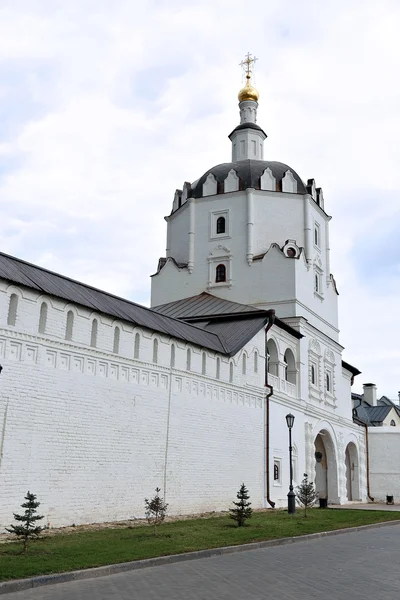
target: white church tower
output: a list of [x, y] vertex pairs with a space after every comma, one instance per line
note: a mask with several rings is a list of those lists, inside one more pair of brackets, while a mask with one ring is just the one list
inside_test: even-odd
[[337, 291], [333, 277], [330, 272], [329, 246], [329, 222], [331, 217], [325, 212], [322, 188], [316, 188], [313, 178], [304, 183], [295, 170], [284, 163], [264, 160], [264, 145], [267, 135], [257, 123], [258, 92], [251, 84], [251, 65], [254, 60], [248, 54], [246, 62], [246, 84], [239, 94], [240, 123], [229, 136], [232, 143], [232, 162], [220, 164], [211, 168], [193, 183], [185, 182], [182, 190], [176, 190], [171, 213], [167, 218], [167, 241], [166, 258], [160, 259], [157, 272], [152, 279], [152, 306], [194, 296], [205, 291], [222, 298], [267, 309], [275, 308], [281, 317], [295, 323], [298, 317], [302, 317], [334, 340], [338, 341]]

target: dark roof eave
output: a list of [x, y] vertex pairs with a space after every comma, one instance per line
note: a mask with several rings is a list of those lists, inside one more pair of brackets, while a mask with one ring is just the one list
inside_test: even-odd
[[361, 371], [356, 368], [343, 360], [342, 361], [342, 367], [344, 368], [353, 374], [353, 376], [357, 376], [357, 375], [361, 374]]

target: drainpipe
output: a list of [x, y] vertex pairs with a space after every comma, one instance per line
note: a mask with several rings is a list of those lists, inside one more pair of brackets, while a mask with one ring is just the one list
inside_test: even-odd
[[265, 330], [265, 386], [267, 389], [265, 404], [265, 457], [266, 465], [265, 469], [266, 481], [266, 500], [273, 509], [276, 505], [270, 498], [270, 470], [269, 447], [269, 436], [270, 432], [269, 423], [269, 400], [273, 393], [273, 387], [268, 382], [268, 362], [267, 335], [275, 320], [275, 310], [270, 311], [270, 318]]
[[374, 498], [371, 496], [370, 491], [370, 483], [369, 462], [369, 452], [368, 431], [368, 426], [366, 423], [362, 423], [365, 428], [366, 450], [366, 464], [367, 486], [367, 495], [369, 499], [373, 502], [374, 502]]
[[356, 408], [362, 405], [360, 399], [358, 406], [353, 408], [353, 420], [355, 419], [359, 425], [363, 426], [365, 429], [366, 453], [366, 466], [367, 488], [367, 493], [368, 499], [372, 502], [374, 502], [374, 497], [371, 496], [370, 491], [370, 479], [369, 456], [369, 446], [368, 429], [368, 425], [364, 421], [360, 420], [357, 416]]

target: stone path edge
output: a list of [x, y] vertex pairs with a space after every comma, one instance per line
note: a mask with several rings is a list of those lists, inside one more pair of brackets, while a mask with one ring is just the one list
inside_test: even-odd
[[114, 564], [61, 573], [37, 576], [29, 578], [0, 582], [0, 595], [21, 591], [47, 585], [100, 577], [134, 570], [188, 561], [204, 558], [277, 546], [313, 540], [324, 537], [400, 524], [400, 520], [393, 520], [365, 525], [291, 537], [281, 538], [239, 545], [222, 547], [166, 556]]

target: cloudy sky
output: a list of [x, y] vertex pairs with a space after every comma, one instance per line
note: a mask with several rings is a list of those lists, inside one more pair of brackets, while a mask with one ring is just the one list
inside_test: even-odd
[[365, 381], [378, 383], [378, 392], [396, 399], [400, 384], [400, 170], [400, 45], [398, 34], [400, 7], [398, 0], [302, 0], [254, 0], [250, 3], [232, 0], [0, 0], [0, 250], [142, 303], [149, 303], [150, 278], [165, 247], [165, 215], [170, 211], [174, 190], [186, 181], [193, 181], [213, 165], [230, 159], [230, 143], [227, 136], [238, 121], [237, 92], [241, 85], [240, 61], [249, 50], [259, 57], [255, 82], [260, 92], [259, 122], [268, 134], [265, 158], [289, 163], [304, 179], [313, 177], [323, 188], [327, 213], [331, 214], [331, 266], [339, 287], [341, 341], [346, 348], [344, 358], [362, 370], [356, 392]]

